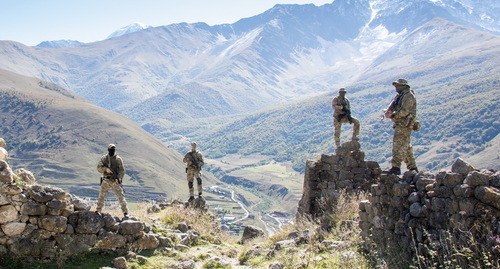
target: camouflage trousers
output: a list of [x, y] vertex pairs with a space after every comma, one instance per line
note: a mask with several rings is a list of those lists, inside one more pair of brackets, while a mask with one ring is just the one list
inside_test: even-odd
[[413, 153], [413, 149], [410, 143], [410, 139], [412, 131], [412, 128], [408, 128], [399, 124], [395, 124], [394, 129], [395, 130], [393, 138], [392, 161], [392, 167], [400, 168], [403, 161], [406, 163], [407, 169], [413, 169], [417, 168], [415, 160]]
[[197, 180], [197, 185], [198, 193], [201, 194], [202, 192], [202, 184], [201, 173], [200, 171], [196, 169], [188, 168], [187, 173], [187, 179], [188, 183], [189, 191], [190, 196], [194, 196], [194, 180], [195, 176]]
[[[334, 131], [335, 129], [334, 135], [335, 143], [338, 148], [340, 145], [340, 141], [341, 129], [342, 123], [349, 123], [349, 120], [346, 118], [342, 118], [339, 122], [335, 116], [334, 117]], [[360, 125], [359, 121], [355, 118], [353, 116], [352, 120], [352, 124], [354, 124], [353, 129], [353, 133], [352, 138], [355, 139], [359, 134]]]
[[128, 213], [127, 203], [124, 197], [124, 193], [122, 188], [119, 183], [114, 180], [110, 179], [104, 179], [100, 187], [99, 197], [98, 199], [96, 211], [101, 212], [102, 209], [104, 205], [104, 200], [110, 188], [113, 190], [119, 201], [121, 208], [121, 209], [124, 214]]

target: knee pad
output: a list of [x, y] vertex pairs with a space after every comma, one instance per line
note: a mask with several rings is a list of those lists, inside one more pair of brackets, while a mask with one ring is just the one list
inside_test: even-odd
[[193, 182], [188, 182], [188, 186], [189, 188], [193, 188]]
[[197, 183], [198, 185], [202, 185], [202, 181], [201, 177], [198, 177], [197, 179]]

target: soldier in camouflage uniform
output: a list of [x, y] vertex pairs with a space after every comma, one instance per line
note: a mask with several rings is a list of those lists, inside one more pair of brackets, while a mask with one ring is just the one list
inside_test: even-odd
[[204, 163], [202, 155], [198, 150], [197, 152], [196, 148], [197, 144], [193, 142], [191, 145], [193, 149], [184, 155], [183, 162], [187, 164], [186, 171], [190, 197], [189, 202], [194, 200], [194, 178], [196, 177], [197, 182], [198, 194], [200, 198], [202, 195], [202, 187], [201, 170]]
[[101, 179], [101, 185], [97, 205], [96, 212], [101, 213], [104, 204], [104, 200], [110, 188], [113, 190], [118, 199], [123, 213], [125, 218], [129, 217], [128, 216], [128, 212], [127, 203], [124, 197], [124, 193], [123, 189], [121, 185], [123, 178], [125, 174], [125, 170], [123, 162], [120, 156], [119, 157], [115, 151], [117, 147], [113, 144], [108, 145], [108, 154], [102, 156], [99, 161], [97, 167], [97, 171], [103, 175]]
[[345, 96], [346, 91], [343, 87], [339, 91], [339, 95], [335, 97], [332, 101], [332, 107], [334, 110], [334, 116], [333, 114], [334, 122], [334, 127], [335, 131], [334, 135], [336, 147], [340, 147], [340, 141], [341, 127], [342, 123], [347, 123], [354, 124], [353, 131], [352, 140], [358, 140], [357, 135], [359, 134], [359, 130], [360, 126], [359, 121], [355, 118], [351, 116], [350, 106], [350, 102]]
[[390, 118], [394, 122], [393, 127], [394, 130], [392, 155], [392, 166], [389, 170], [385, 171], [390, 174], [400, 175], [401, 171], [400, 167], [403, 160], [406, 164], [408, 170], [418, 172], [417, 166], [415, 160], [412, 147], [410, 143], [410, 137], [412, 132], [418, 123], [416, 118], [417, 104], [415, 96], [408, 83], [405, 79], [399, 79], [391, 84], [396, 88], [397, 94], [385, 113], [385, 117]]

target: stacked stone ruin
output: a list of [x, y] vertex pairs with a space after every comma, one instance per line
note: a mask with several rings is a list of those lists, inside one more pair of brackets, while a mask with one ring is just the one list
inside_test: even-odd
[[304, 178], [303, 195], [299, 203], [297, 213], [298, 217], [306, 217], [310, 216], [315, 219], [320, 218], [325, 215], [325, 209], [332, 210], [331, 203], [334, 203], [340, 192], [354, 193], [368, 190], [371, 185], [376, 181], [381, 172], [378, 162], [368, 161], [364, 160], [365, 156], [364, 152], [360, 150], [360, 143], [356, 141], [344, 142], [340, 147], [336, 149], [336, 154], [327, 155], [323, 154], [319, 160], [311, 160], [307, 161]]
[[[398, 250], [404, 249], [411, 255], [419, 254], [424, 255], [431, 249], [429, 244], [441, 240], [443, 235], [451, 235], [458, 240], [466, 240], [464, 236], [473, 236], [475, 240], [483, 240], [478, 243], [488, 244], [487, 240], [500, 240], [500, 172], [492, 170], [479, 171], [459, 158], [453, 165], [451, 171], [441, 172], [436, 175], [426, 172], [407, 172], [402, 176], [382, 174], [378, 163], [364, 160], [364, 155], [358, 142], [347, 142], [337, 149], [335, 155], [322, 155], [320, 159], [307, 162], [304, 179], [303, 195], [297, 210], [297, 217], [309, 217], [322, 223], [330, 211], [335, 208], [336, 198], [341, 192], [346, 193], [364, 191], [368, 193], [369, 200], [362, 201], [359, 206], [359, 224], [362, 236], [368, 241], [373, 240], [381, 249], [390, 246]], [[484, 231], [492, 233], [485, 236]]]
[[0, 254], [6, 254], [29, 260], [53, 260], [91, 252], [121, 252], [129, 250], [141, 250], [154, 249], [158, 247], [169, 247], [173, 245], [171, 238], [152, 233], [150, 227], [140, 221], [133, 219], [120, 219], [107, 213], [101, 214], [91, 211], [91, 203], [68, 193], [59, 188], [37, 185], [33, 185], [34, 179], [32, 174], [22, 169], [13, 172], [5, 161], [0, 161]]
[[450, 239], [465, 242], [472, 239], [481, 244], [488, 245], [488, 240], [498, 238], [500, 230], [500, 172], [492, 170], [477, 171], [473, 167], [459, 158], [453, 165], [451, 171], [440, 172], [436, 175], [429, 173], [405, 173], [403, 177], [381, 174], [379, 183], [371, 185], [369, 200], [360, 202], [360, 225], [364, 238], [373, 239], [380, 247], [391, 246], [399, 251], [405, 250], [410, 254], [428, 255], [429, 250], [440, 251], [438, 242]]

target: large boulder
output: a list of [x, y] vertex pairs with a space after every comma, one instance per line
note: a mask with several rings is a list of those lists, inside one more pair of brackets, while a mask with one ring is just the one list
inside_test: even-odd
[[2, 231], [6, 234], [5, 235], [10, 237], [21, 234], [24, 230], [26, 227], [26, 223], [16, 222], [11, 222], [1, 225], [1, 227]]
[[47, 210], [47, 206], [44, 204], [39, 203], [32, 201], [27, 201], [29, 202], [23, 204], [21, 208], [21, 214], [25, 215], [34, 216], [42, 216], [46, 214]]
[[49, 231], [51, 231], [61, 233], [65, 232], [65, 231], [67, 227], [67, 218], [62, 216], [43, 216], [39, 218], [38, 223], [39, 227], [40, 227]]
[[38, 185], [35, 185], [30, 188], [28, 192], [30, 197], [34, 200], [38, 202], [43, 203], [50, 201], [55, 198], [57, 199], [61, 199], [62, 200], [66, 198], [66, 192], [63, 190], [59, 188], [50, 187]]
[[492, 206], [500, 210], [500, 190], [496, 188], [483, 186], [482, 186], [475, 188], [475, 197], [477, 198], [484, 203]]
[[0, 160], [0, 182], [9, 183], [13, 182], [14, 176], [14, 174], [9, 166], [4, 160]]
[[91, 205], [90, 202], [84, 200], [79, 197], [75, 196], [72, 196], [71, 198], [71, 202], [74, 206], [74, 210], [77, 211], [88, 211], [91, 209]]
[[154, 249], [158, 247], [160, 243], [158, 239], [153, 235], [149, 234], [146, 234], [134, 242], [132, 246], [133, 248], [138, 249], [145, 250], [150, 249]]
[[464, 159], [458, 158], [452, 165], [451, 171], [454, 173], [458, 173], [463, 175], [465, 176], [469, 174], [471, 172], [475, 170], [473, 166], [463, 160]]
[[18, 177], [20, 181], [26, 182], [29, 185], [34, 185], [36, 180], [33, 174], [29, 171], [24, 169], [25, 168], [19, 168], [21, 169], [16, 169], [14, 172]]
[[247, 226], [246, 226], [243, 232], [242, 239], [241, 238], [242, 243], [244, 243], [249, 240], [251, 240], [258, 237], [264, 236], [264, 231], [261, 229], [260, 228], [249, 225]]
[[16, 209], [13, 205], [7, 205], [3, 206], [0, 206], [0, 224], [2, 224], [12, 222], [17, 220], [19, 215], [17, 210]]
[[132, 220], [125, 220], [119, 224], [119, 228], [118, 231], [120, 234], [127, 235], [133, 235], [138, 233], [144, 230], [145, 229], [145, 225], [143, 222]]
[[96, 247], [101, 249], [112, 250], [119, 248], [123, 248], [126, 244], [127, 242], [126, 238], [122, 235], [109, 232], [101, 234], [98, 238], [98, 242]]
[[105, 226], [105, 223], [102, 217], [98, 213], [87, 211], [78, 211], [68, 216], [68, 223], [74, 227], [75, 232], [85, 234], [94, 234], [98, 232], [101, 228]]

